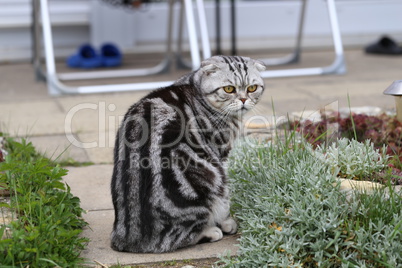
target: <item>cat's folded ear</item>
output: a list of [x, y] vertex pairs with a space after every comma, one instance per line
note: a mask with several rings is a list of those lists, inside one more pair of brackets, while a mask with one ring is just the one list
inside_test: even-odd
[[204, 73], [208, 75], [215, 72], [220, 68], [210, 60], [205, 60], [201, 63], [201, 67], [200, 68]]
[[201, 67], [200, 69], [207, 75], [214, 73], [217, 71], [218, 71], [219, 67], [216, 63], [217, 63], [216, 58], [217, 57], [214, 57], [207, 59], [201, 62]]
[[266, 66], [265, 65], [262, 61], [256, 60], [254, 60], [254, 65], [258, 71], [261, 71], [259, 72], [266, 70]]

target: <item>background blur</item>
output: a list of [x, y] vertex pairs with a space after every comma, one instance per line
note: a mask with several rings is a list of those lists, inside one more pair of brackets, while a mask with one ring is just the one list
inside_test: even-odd
[[[112, 41], [120, 47], [124, 53], [163, 52], [167, 34], [168, 4], [164, 1], [143, 5], [137, 9], [132, 9], [117, 7], [107, 4], [102, 0], [49, 0], [49, 5], [53, 30], [55, 51], [56, 57], [63, 58], [74, 52], [83, 42], [98, 46], [103, 43]], [[254, 1], [238, 0], [236, 4], [236, 16], [238, 49], [245, 50], [265, 49], [278, 51], [294, 47], [300, 9], [301, 1], [277, 0]], [[387, 34], [397, 41], [402, 41], [402, 0], [336, 0], [336, 4], [342, 39], [345, 48], [362, 47], [377, 40], [382, 35]], [[31, 31], [31, 0], [0, 0], [0, 63], [12, 61], [28, 61], [31, 56], [31, 46], [32, 42]], [[332, 42], [325, 0], [307, 0], [305, 31], [303, 42], [303, 49], [316, 48], [327, 48], [331, 46]], [[230, 49], [230, 28], [229, 1], [221, 1], [221, 14], [222, 49]], [[205, 5], [208, 22], [208, 27], [212, 50], [215, 46], [215, 24], [214, 1], [206, 1]], [[178, 27], [174, 27], [176, 34]]]

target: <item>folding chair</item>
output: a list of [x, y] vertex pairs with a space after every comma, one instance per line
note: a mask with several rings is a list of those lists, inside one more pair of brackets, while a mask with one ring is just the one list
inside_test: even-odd
[[[172, 28], [173, 20], [173, 7], [175, 0], [169, 0], [169, 12], [168, 35], [166, 49], [166, 58], [159, 64], [150, 68], [126, 70], [98, 71], [92, 72], [72, 73], [58, 74], [56, 70], [54, 53], [52, 32], [48, 6], [48, 0], [33, 0], [33, 4], [34, 56], [33, 60], [35, 69], [38, 76], [42, 76], [43, 72], [40, 65], [39, 32], [39, 18], [41, 18], [44, 46], [46, 66], [46, 74], [44, 75], [47, 81], [49, 95], [94, 93], [141, 90], [154, 89], [172, 84], [174, 81], [149, 82], [141, 83], [101, 85], [83, 86], [73, 87], [65, 85], [61, 80], [67, 80], [90, 79], [120, 77], [145, 76], [160, 73], [164, 71], [170, 63], [171, 57]], [[192, 0], [181, 0], [181, 8], [185, 8], [187, 27], [188, 29], [192, 67], [193, 71], [198, 68], [201, 61], [199, 51]], [[210, 58], [210, 51], [206, 26], [203, 1], [197, 0], [197, 7], [203, 49], [203, 58]]]

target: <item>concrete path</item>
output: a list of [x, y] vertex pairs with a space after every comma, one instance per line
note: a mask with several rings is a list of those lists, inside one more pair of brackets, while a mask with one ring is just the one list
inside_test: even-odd
[[[36, 81], [32, 65], [25, 63], [0, 65], [0, 130], [14, 136], [27, 136], [40, 151], [45, 152], [49, 157], [80, 162], [93, 162], [94, 165], [86, 167], [70, 167], [65, 180], [71, 187], [74, 194], [81, 198], [82, 207], [89, 212], [84, 216], [91, 226], [83, 234], [92, 240], [82, 255], [90, 260], [106, 264], [125, 264], [146, 263], [158, 261], [215, 257], [228, 251], [232, 254], [236, 253], [236, 236], [226, 237], [220, 242], [199, 245], [167, 254], [134, 254], [113, 252], [109, 246], [109, 237], [114, 219], [109, 187], [112, 169], [112, 155], [115, 134], [122, 117], [130, 105], [148, 92], [136, 92], [52, 97], [47, 94], [46, 84]], [[381, 93], [395, 80], [402, 79], [402, 58], [398, 57], [365, 55], [361, 50], [347, 50], [346, 55], [348, 73], [342, 76], [337, 75], [267, 79], [265, 96], [251, 115], [262, 116], [271, 122], [274, 111], [277, 118], [298, 111], [317, 111], [325, 106], [342, 107], [353, 106], [377, 106], [386, 110], [394, 108], [394, 99]], [[300, 63], [285, 68], [326, 66], [331, 63], [333, 56], [332, 52], [324, 51], [304, 52]], [[183, 72], [173, 72], [158, 79], [173, 80], [181, 76]], [[269, 55], [244, 54], [258, 59]], [[128, 81], [142, 81], [155, 78], [136, 78]], [[95, 81], [83, 81], [70, 84], [91, 84]], [[66, 71], [62, 63], [56, 67], [62, 72]], [[118, 84], [121, 80], [113, 81]], [[101, 82], [107, 83], [108, 79]]]
[[213, 243], [202, 244], [176, 251], [171, 253], [159, 254], [140, 254], [124, 253], [113, 251], [109, 245], [110, 236], [114, 219], [114, 213], [109, 186], [112, 173], [113, 165], [108, 164], [106, 165], [94, 165], [86, 167], [71, 167], [68, 174], [65, 178], [65, 182], [70, 186], [73, 193], [81, 199], [81, 207], [88, 212], [84, 216], [85, 220], [89, 223], [89, 228], [84, 229], [83, 236], [90, 238], [90, 242], [87, 249], [81, 255], [91, 261], [109, 265], [120, 263], [121, 264], [138, 264], [176, 260], [182, 260], [186, 259], [190, 260], [217, 257], [228, 254], [232, 255], [237, 252], [236, 240], [237, 236], [226, 236], [220, 241]]

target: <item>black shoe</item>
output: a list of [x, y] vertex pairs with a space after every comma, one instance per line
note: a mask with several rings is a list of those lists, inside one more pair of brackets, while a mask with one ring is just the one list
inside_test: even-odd
[[402, 48], [398, 46], [396, 42], [390, 38], [386, 36], [385, 36], [375, 43], [368, 45], [365, 49], [365, 53], [375, 54], [397, 55], [402, 54]]

